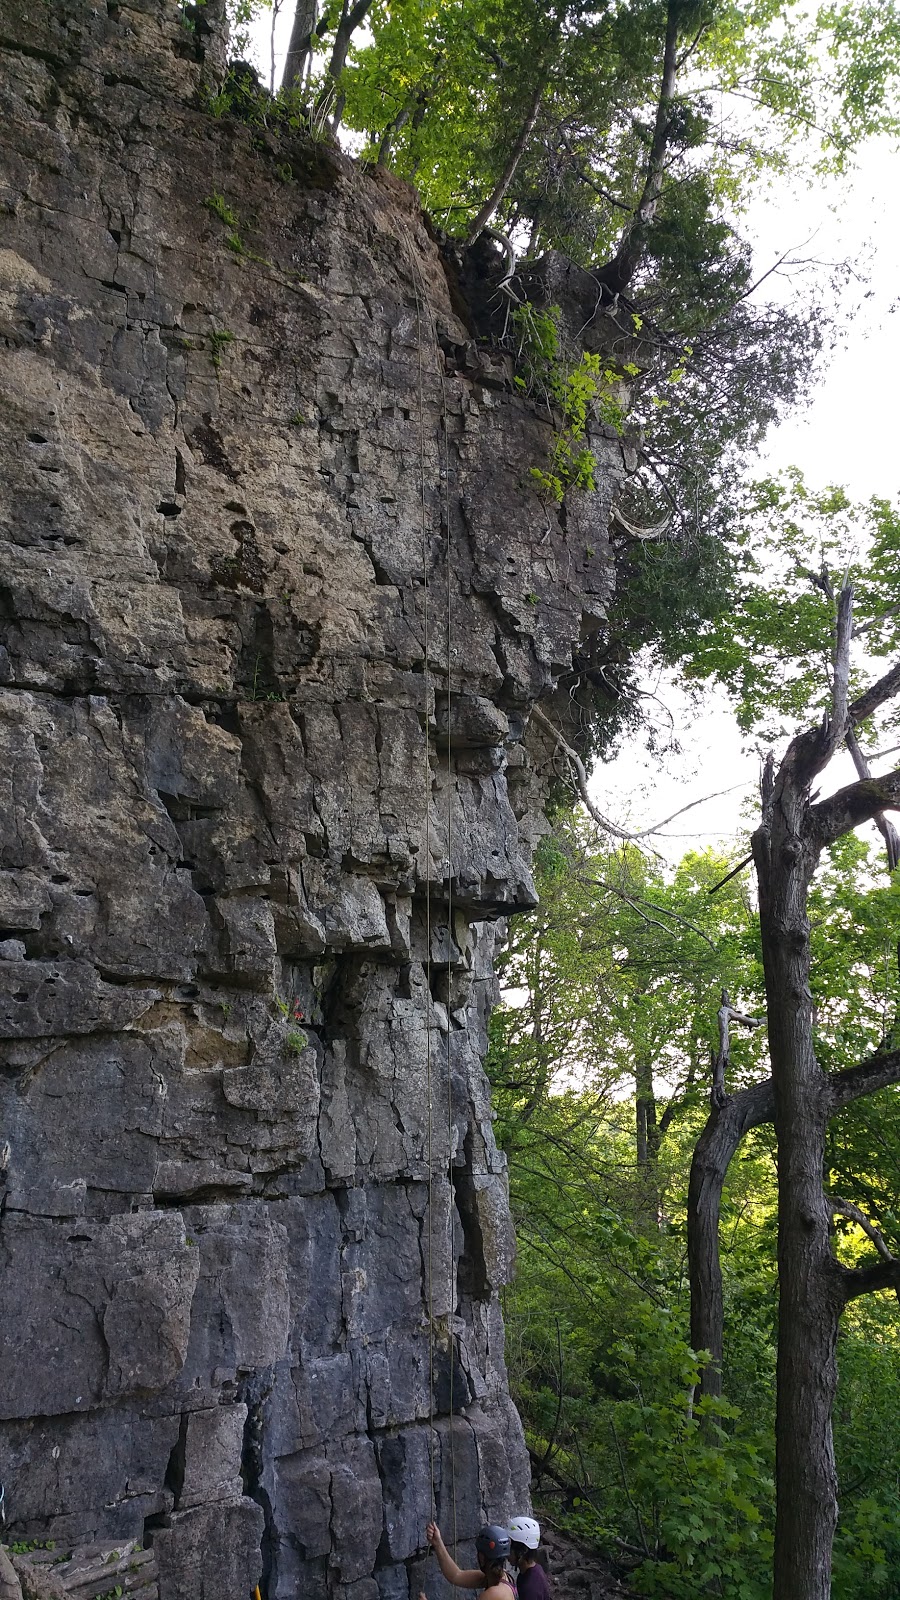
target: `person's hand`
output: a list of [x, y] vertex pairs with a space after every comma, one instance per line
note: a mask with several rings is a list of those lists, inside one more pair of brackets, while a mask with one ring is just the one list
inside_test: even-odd
[[427, 1596], [421, 1590], [419, 1594], [418, 1600], [427, 1600]]
[[443, 1542], [439, 1527], [435, 1522], [429, 1522], [426, 1527], [426, 1537], [429, 1544], [433, 1546]]

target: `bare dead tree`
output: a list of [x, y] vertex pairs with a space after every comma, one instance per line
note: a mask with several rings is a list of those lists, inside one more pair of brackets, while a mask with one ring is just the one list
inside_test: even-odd
[[725, 1100], [725, 1074], [730, 1058], [730, 1028], [732, 1022], [737, 1022], [753, 1030], [763, 1025], [764, 1019], [749, 1017], [732, 1005], [727, 991], [723, 988], [721, 995], [721, 1002], [717, 1015], [719, 1038], [719, 1049], [713, 1060], [711, 1097], [713, 1105], [723, 1105]]
[[776, 1510], [774, 1600], [829, 1600], [831, 1579], [831, 1553], [837, 1514], [837, 1488], [831, 1418], [837, 1379], [836, 1346], [840, 1315], [849, 1300], [871, 1289], [900, 1283], [900, 1264], [880, 1260], [870, 1267], [847, 1269], [837, 1261], [832, 1247], [830, 1206], [823, 1185], [826, 1132], [833, 1105], [829, 1082], [815, 1058], [807, 893], [822, 850], [860, 824], [900, 805], [900, 768], [880, 778], [863, 778], [814, 804], [810, 788], [851, 730], [900, 689], [898, 669], [887, 673], [851, 706], [849, 699], [850, 642], [852, 635], [852, 589], [847, 585], [838, 596], [831, 710], [819, 725], [795, 737], [776, 771], [770, 756], [762, 783], [762, 821], [752, 840], [759, 887], [761, 932], [778, 1156], [778, 1229], [779, 1317], [776, 1424]]
[[[747, 1131], [774, 1122], [775, 1100], [771, 1077], [729, 1096], [713, 1110], [696, 1146], [691, 1167], [688, 1201], [688, 1253], [691, 1299], [691, 1347], [710, 1352], [712, 1359], [702, 1370], [701, 1395], [720, 1396], [722, 1387], [723, 1329], [723, 1301], [719, 1243], [719, 1228], [722, 1189], [730, 1163]], [[900, 1080], [900, 1051], [879, 1052], [860, 1064], [828, 1077], [829, 1119], [846, 1106]]]
[[[702, 1373], [701, 1393], [716, 1396], [722, 1392], [723, 1304], [719, 1243], [721, 1196], [726, 1173], [743, 1137], [750, 1129], [774, 1121], [774, 1096], [771, 1078], [729, 1097], [724, 1094], [724, 1083], [714, 1070], [711, 1116], [695, 1148], [690, 1175], [688, 1203], [688, 1250], [691, 1296], [691, 1341], [694, 1349], [710, 1351], [712, 1358]], [[900, 1080], [900, 1060], [894, 1052], [882, 1050], [871, 1061], [831, 1079], [832, 1114], [855, 1099]], [[875, 708], [900, 692], [900, 666], [895, 666], [873, 689], [849, 707], [844, 741], [861, 781], [871, 781], [871, 768], [859, 745], [856, 728]], [[872, 815], [885, 841], [888, 872], [896, 871], [900, 859], [900, 841], [895, 828], [881, 812]], [[827, 568], [805, 573], [810, 582], [836, 604], [836, 599]], [[709, 892], [714, 893], [754, 859], [752, 852]], [[852, 638], [865, 631], [865, 625], [850, 628]], [[844, 648], [849, 648], [849, 638], [845, 637]]]

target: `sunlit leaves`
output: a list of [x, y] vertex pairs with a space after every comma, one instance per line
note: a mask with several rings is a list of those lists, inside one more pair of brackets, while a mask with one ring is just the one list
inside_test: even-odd
[[[735, 697], [739, 725], [770, 740], [822, 712], [830, 701], [830, 672], [835, 594], [846, 580], [853, 581], [855, 626], [853, 682], [856, 693], [884, 668], [884, 659], [900, 649], [900, 509], [878, 498], [856, 507], [838, 487], [815, 493], [796, 472], [752, 486], [742, 521], [746, 576], [718, 621], [703, 628], [687, 665], [691, 676], [719, 679]], [[891, 724], [887, 717], [880, 724], [883, 733]]]

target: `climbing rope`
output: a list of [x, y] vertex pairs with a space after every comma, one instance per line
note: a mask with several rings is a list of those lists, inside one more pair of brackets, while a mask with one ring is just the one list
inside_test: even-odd
[[425, 875], [425, 980], [426, 1115], [427, 1197], [428, 1216], [426, 1256], [429, 1341], [429, 1421], [431, 1521], [436, 1517], [435, 1429], [433, 1243], [433, 1114], [431, 1036], [430, 1020], [432, 992], [431, 953], [431, 910], [430, 827], [431, 771], [428, 727], [431, 701], [429, 614], [428, 542], [425, 443], [422, 314], [417, 268], [408, 231], [403, 227], [415, 299], [417, 340], [420, 516], [420, 533], [423, 599], [423, 726], [423, 791], [424, 827], [423, 852]]
[[427, 1255], [429, 1346], [429, 1424], [432, 1521], [436, 1513], [435, 1425], [433, 1175], [434, 1169], [433, 1073], [430, 1019], [432, 999], [432, 919], [430, 865], [431, 774], [428, 721], [431, 698], [430, 651], [430, 611], [424, 398], [423, 328], [422, 303], [427, 307], [441, 390], [443, 447], [443, 511], [445, 524], [447, 695], [447, 846], [448, 862], [446, 1015], [447, 1131], [447, 1257], [448, 1261], [447, 1346], [449, 1369], [449, 1447], [454, 1549], [458, 1540], [454, 1429], [454, 1362], [453, 1319], [455, 1310], [453, 1228], [453, 1134], [451, 1008], [453, 957], [453, 794], [451, 780], [451, 701], [452, 619], [449, 424], [443, 362], [433, 311], [417, 264], [408, 231], [403, 229], [415, 300], [418, 362], [420, 523], [423, 595], [424, 701], [424, 851], [426, 867], [425, 922], [427, 1149], [428, 1171], [428, 1224]]
[[448, 414], [444, 365], [435, 327], [433, 333], [441, 386], [444, 457], [443, 483], [444, 493], [446, 597], [447, 805], [448, 894], [447, 907], [447, 1028], [446, 1041], [447, 1099], [447, 1195], [448, 1199], [447, 1240], [448, 1286], [449, 1437], [454, 1551], [458, 1541], [454, 1427], [454, 1347], [453, 1326], [455, 1307], [453, 1169], [453, 1141], [451, 1001], [453, 968], [453, 804], [452, 755], [452, 631], [450, 454]]

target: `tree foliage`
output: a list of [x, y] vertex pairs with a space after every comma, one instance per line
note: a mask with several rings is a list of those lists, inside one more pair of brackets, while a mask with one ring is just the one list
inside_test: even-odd
[[[792, 147], [815, 133], [818, 166], [840, 166], [864, 134], [896, 126], [891, 100], [898, 63], [898, 19], [892, 4], [822, 6], [816, 14], [792, 0], [632, 0], [629, 4], [585, 4], [583, 0], [390, 0], [373, 0], [341, 81], [344, 122], [366, 138], [370, 158], [387, 160], [417, 184], [430, 211], [462, 234], [500, 175], [538, 92], [540, 110], [527, 148], [500, 207], [503, 222], [583, 263], [611, 260], [646, 194], [648, 159], [662, 120], [666, 155], [662, 203], [648, 228], [648, 275], [655, 277], [658, 295], [703, 287], [703, 298], [729, 299], [749, 281], [746, 254], [729, 225], [728, 213], [762, 172], [784, 172]], [[323, 7], [318, 36], [326, 49], [347, 9], [335, 2]], [[668, 38], [674, 39], [674, 75], [660, 115], [660, 94]], [[873, 26], [880, 46], [876, 63], [870, 46]]]
[[[900, 507], [878, 497], [855, 505], [840, 487], [812, 490], [796, 470], [748, 485], [739, 518], [740, 580], [731, 595], [728, 614], [706, 621], [686, 659], [690, 675], [701, 681], [719, 680], [733, 696], [740, 727], [768, 739], [783, 738], [789, 726], [825, 710], [830, 697], [835, 594], [845, 580], [853, 582], [855, 619], [851, 690], [858, 689], [874, 664], [894, 658], [900, 648]], [[885, 742], [898, 721], [897, 705], [887, 705], [868, 733]]]
[[[520, 1269], [506, 1300], [511, 1380], [526, 1423], [539, 1503], [592, 1540], [626, 1571], [637, 1592], [677, 1598], [706, 1593], [768, 1600], [771, 1583], [776, 1200], [773, 1132], [761, 1127], [743, 1143], [727, 1177], [722, 1216], [726, 1327], [723, 1401], [692, 1401], [702, 1361], [688, 1348], [684, 1200], [691, 1149], [704, 1117], [719, 988], [725, 979], [750, 1011], [763, 1005], [755, 905], [741, 878], [709, 896], [723, 865], [714, 855], [688, 856], [674, 871], [653, 867], [632, 848], [610, 851], [581, 825], [564, 826], [540, 849], [541, 906], [515, 925], [501, 972], [507, 1001], [494, 1016], [490, 1062], [499, 1137], [508, 1154]], [[842, 1507], [833, 1567], [835, 1600], [896, 1596], [900, 1545], [895, 1490], [900, 1463], [900, 1433], [894, 1425], [900, 1387], [900, 1323], [895, 1300], [884, 1295], [850, 1306], [840, 1337], [841, 1376], [835, 1424]], [[810, 904], [818, 1005], [817, 1048], [831, 1071], [845, 1066], [881, 1041], [899, 1000], [895, 951], [900, 919], [895, 884], [884, 884], [876, 847], [851, 838], [834, 847], [814, 887]], [[900, 1161], [900, 1096], [893, 1088], [834, 1119], [828, 1185], [860, 1205], [894, 1243], [898, 1225], [890, 1202]], [[763, 1037], [753, 1033], [737, 1042], [728, 1087], [733, 1090], [766, 1072]], [[639, 1159], [641, 1063], [649, 1058], [658, 1140], [655, 1157]], [[839, 1250], [851, 1262], [869, 1248], [859, 1229], [842, 1222]], [[881, 1419], [876, 1443], [870, 1435], [870, 1415]]]

